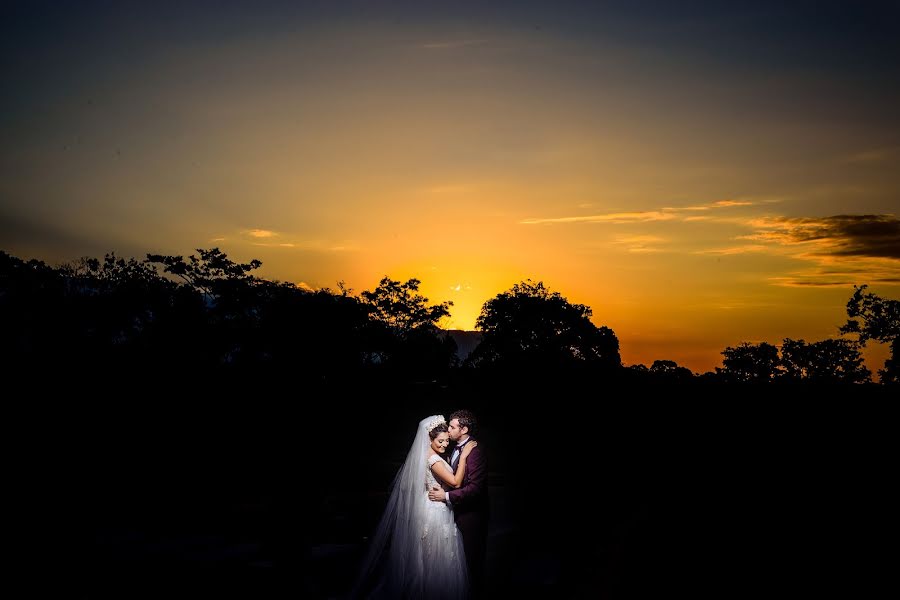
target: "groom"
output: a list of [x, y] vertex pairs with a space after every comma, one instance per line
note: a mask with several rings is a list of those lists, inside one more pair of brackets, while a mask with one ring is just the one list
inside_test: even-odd
[[[484, 595], [484, 578], [489, 512], [487, 477], [487, 463], [484, 446], [479, 443], [470, 453], [467, 459], [466, 468], [461, 487], [447, 492], [435, 487], [429, 491], [429, 499], [436, 501], [447, 501], [452, 507], [456, 524], [462, 536], [472, 594], [476, 599]], [[448, 429], [449, 438], [457, 444], [451, 456], [451, 466], [455, 474], [458, 465], [461, 449], [474, 438], [477, 428], [477, 419], [469, 410], [459, 410], [452, 413], [449, 418]]]

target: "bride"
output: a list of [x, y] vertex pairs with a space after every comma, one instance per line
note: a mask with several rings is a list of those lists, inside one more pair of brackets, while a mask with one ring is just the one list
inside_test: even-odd
[[475, 444], [470, 442], [463, 447], [455, 475], [444, 457], [449, 441], [448, 427], [442, 415], [434, 415], [420, 421], [412, 446], [403, 465], [394, 479], [388, 503], [371, 543], [352, 597], [417, 598], [465, 598], [467, 591], [466, 566], [461, 535], [455, 525], [451, 509], [446, 503], [429, 501], [428, 490], [439, 485], [447, 489], [458, 488], [463, 480], [466, 458]]

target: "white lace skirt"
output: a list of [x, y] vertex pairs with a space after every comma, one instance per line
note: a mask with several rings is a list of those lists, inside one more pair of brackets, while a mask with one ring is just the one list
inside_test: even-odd
[[422, 537], [423, 541], [423, 574], [428, 598], [466, 598], [467, 578], [462, 538], [455, 524], [452, 511], [446, 503], [429, 501], [426, 492], [424, 497], [427, 504]]

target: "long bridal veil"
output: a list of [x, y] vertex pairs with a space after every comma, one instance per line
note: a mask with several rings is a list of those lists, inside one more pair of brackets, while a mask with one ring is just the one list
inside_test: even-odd
[[435, 414], [420, 421], [411, 447], [405, 461], [394, 479], [386, 508], [370, 544], [368, 552], [363, 562], [358, 581], [351, 597], [420, 598], [425, 590], [425, 575], [423, 529], [426, 522], [429, 501], [426, 494], [425, 479], [428, 449], [430, 442], [429, 431], [436, 424], [444, 421], [443, 416]]

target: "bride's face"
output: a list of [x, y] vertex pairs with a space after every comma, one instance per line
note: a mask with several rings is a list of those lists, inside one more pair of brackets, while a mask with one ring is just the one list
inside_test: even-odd
[[449, 442], [449, 436], [447, 432], [440, 432], [431, 442], [431, 446], [434, 451], [441, 454], [445, 453], [447, 447]]

